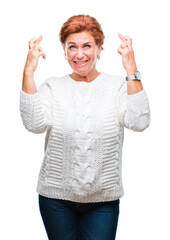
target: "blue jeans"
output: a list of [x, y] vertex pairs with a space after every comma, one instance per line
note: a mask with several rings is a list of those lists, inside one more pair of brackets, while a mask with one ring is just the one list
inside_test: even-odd
[[49, 240], [115, 240], [118, 221], [119, 211], [119, 204], [120, 200], [92, 203], [79, 203], [71, 201], [58, 199], [52, 199], [44, 197], [39, 194], [39, 205], [40, 211], [42, 218]]

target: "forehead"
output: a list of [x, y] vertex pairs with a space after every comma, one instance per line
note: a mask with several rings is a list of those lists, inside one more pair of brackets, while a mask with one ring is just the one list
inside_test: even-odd
[[69, 42], [73, 42], [77, 44], [81, 44], [86, 42], [90, 42], [95, 43], [94, 38], [89, 32], [81, 32], [79, 33], [74, 33], [68, 36], [66, 40], [67, 44], [69, 44]]

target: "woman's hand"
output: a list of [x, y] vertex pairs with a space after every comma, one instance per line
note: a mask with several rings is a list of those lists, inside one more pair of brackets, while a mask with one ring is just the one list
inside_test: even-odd
[[25, 65], [24, 70], [24, 72], [26, 72], [30, 74], [33, 74], [37, 68], [38, 64], [39, 58], [41, 55], [44, 59], [46, 58], [46, 54], [43, 51], [39, 44], [41, 42], [42, 38], [42, 36], [38, 37], [40, 38], [34, 38], [29, 41], [29, 49]]
[[132, 46], [132, 39], [128, 36], [123, 36], [122, 34], [118, 33], [119, 38], [123, 41], [122, 42], [119, 47], [118, 49], [118, 53], [122, 56], [122, 62], [124, 69], [125, 69], [128, 76], [131, 75], [133, 75], [137, 70], [136, 62], [135, 61], [134, 52]]

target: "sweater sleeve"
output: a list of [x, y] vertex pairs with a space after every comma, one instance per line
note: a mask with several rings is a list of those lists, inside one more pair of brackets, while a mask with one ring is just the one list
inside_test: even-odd
[[119, 123], [123, 126], [134, 131], [140, 132], [145, 130], [150, 124], [150, 109], [148, 97], [146, 92], [145, 89], [137, 93], [130, 95], [127, 94], [127, 82], [122, 76], [123, 80], [123, 81], [119, 89], [117, 97], [117, 114]]
[[28, 131], [38, 134], [40, 133], [44, 133], [46, 130], [52, 126], [52, 120], [53, 122], [52, 113], [53, 106], [52, 99], [52, 94], [50, 85], [47, 80], [41, 84], [36, 93], [32, 94], [27, 93], [22, 90], [20, 90], [20, 114], [23, 124]]

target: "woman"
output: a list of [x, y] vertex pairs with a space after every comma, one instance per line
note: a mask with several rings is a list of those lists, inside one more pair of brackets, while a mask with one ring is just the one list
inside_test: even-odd
[[122, 151], [124, 132], [124, 126], [134, 131], [142, 131], [150, 125], [150, 109], [147, 95], [142, 85], [135, 61], [131, 37], [119, 34], [121, 42], [118, 52], [122, 57], [122, 62], [127, 74], [126, 78], [97, 71], [96, 62], [100, 57], [104, 39], [104, 35], [100, 25], [95, 18], [85, 15], [78, 15], [70, 18], [65, 22], [60, 31], [60, 40], [63, 47], [65, 56], [73, 71], [72, 74], [68, 74], [63, 77], [52, 77], [43, 82], [37, 91], [34, 79], [34, 73], [41, 55], [45, 60], [46, 56], [40, 45], [42, 37], [32, 39], [29, 43], [29, 50], [24, 70], [23, 83], [20, 95], [20, 111], [23, 123], [27, 130], [34, 133], [46, 133], [44, 157], [39, 176], [37, 188], [39, 195], [39, 204], [41, 214], [49, 240], [67, 240], [86, 239], [111, 240], [115, 239], [118, 221], [120, 199], [124, 194], [121, 175], [122, 161]]

